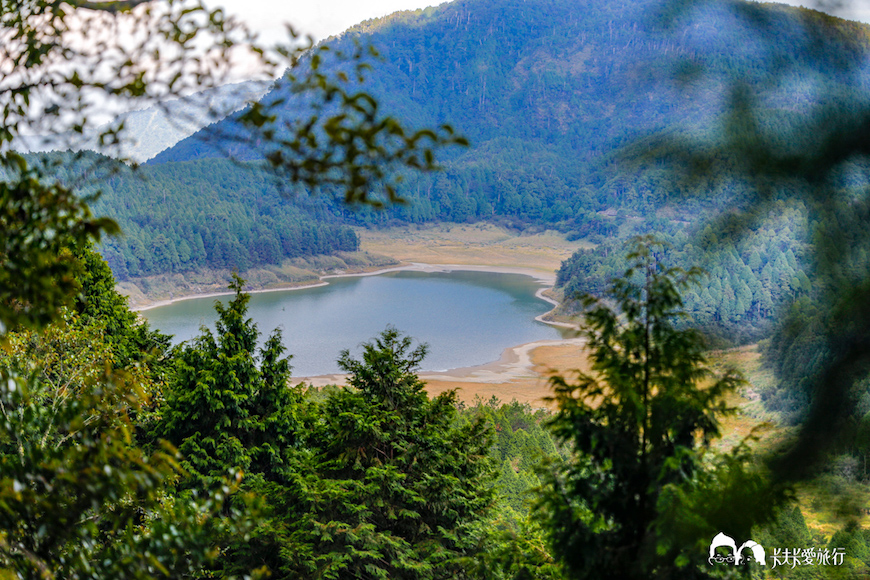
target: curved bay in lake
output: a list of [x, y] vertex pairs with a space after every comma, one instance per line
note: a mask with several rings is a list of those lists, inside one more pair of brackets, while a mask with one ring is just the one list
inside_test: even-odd
[[[340, 350], [347, 349], [357, 358], [361, 352], [360, 344], [370, 340], [390, 325], [419, 342], [429, 343], [429, 353], [420, 368], [430, 371], [474, 366], [498, 360], [505, 349], [528, 342], [561, 338], [561, 331], [555, 327], [536, 321], [535, 317], [548, 311], [552, 306], [534, 295], [541, 285], [529, 276], [471, 271], [431, 273], [400, 271], [375, 276], [334, 278], [325, 286], [252, 294], [248, 314], [258, 325], [262, 341], [277, 327], [281, 328], [295, 376], [311, 376], [341, 372], [336, 363]], [[141, 312], [154, 328], [174, 336], [174, 342], [189, 340], [199, 334], [199, 327], [205, 325], [212, 329], [217, 316], [213, 306], [216, 299], [228, 303], [230, 295], [181, 301]]]

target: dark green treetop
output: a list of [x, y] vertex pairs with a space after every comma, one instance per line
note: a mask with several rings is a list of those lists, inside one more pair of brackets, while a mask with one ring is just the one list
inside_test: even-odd
[[312, 480], [311, 507], [296, 536], [311, 548], [297, 558], [299, 574], [306, 577], [403, 578], [462, 578], [471, 565], [470, 558], [479, 552], [480, 522], [491, 502], [486, 483], [491, 471], [487, 455], [491, 436], [482, 421], [456, 426], [456, 392], [446, 392], [430, 400], [415, 372], [426, 351], [425, 344], [412, 348], [412, 340], [390, 327], [372, 342], [364, 344], [362, 359], [356, 360], [345, 350], [338, 364], [350, 374], [350, 386], [335, 393], [323, 404], [321, 419], [313, 438], [319, 480]]
[[81, 264], [76, 277], [80, 289], [73, 304], [74, 311], [79, 315], [83, 324], [96, 324], [102, 327], [106, 343], [110, 345], [115, 357], [114, 364], [116, 368], [123, 368], [133, 363], [152, 358], [161, 366], [170, 344], [170, 337], [150, 328], [146, 321], [139, 320], [136, 314], [129, 309], [126, 298], [115, 289], [116, 281], [108, 264], [89, 244], [73, 250], [74, 255]]
[[278, 330], [269, 339], [261, 352], [262, 368], [258, 368], [256, 352], [257, 326], [246, 316], [250, 295], [243, 292], [243, 280], [235, 274], [230, 288], [235, 291], [235, 298], [226, 306], [216, 302], [218, 317], [215, 335], [205, 328], [199, 337], [183, 348], [177, 359], [177, 366], [166, 391], [166, 398], [157, 434], [177, 446], [185, 457], [184, 465], [198, 482], [195, 486], [209, 486], [227, 475], [228, 470], [261, 473], [274, 477], [280, 472], [284, 451], [293, 446], [297, 427], [294, 412], [294, 395], [287, 383], [290, 377], [289, 359], [281, 357], [284, 350]]

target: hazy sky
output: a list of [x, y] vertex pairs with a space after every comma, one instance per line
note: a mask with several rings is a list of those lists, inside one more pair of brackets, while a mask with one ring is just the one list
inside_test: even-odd
[[[386, 15], [399, 10], [412, 10], [440, 4], [440, 1], [412, 0], [209, 0], [208, 4], [213, 7], [223, 6], [229, 13], [242, 17], [252, 27], [261, 33], [263, 42], [273, 42], [285, 39], [283, 23], [290, 22], [300, 31], [320, 39], [336, 34], [361, 21]], [[847, 18], [870, 22], [870, 0], [841, 0], [849, 8], [831, 12]], [[813, 1], [788, 0], [789, 4], [815, 6]], [[826, 0], [824, 4], [831, 5], [837, 0]]]
[[263, 41], [270, 43], [286, 39], [283, 24], [289, 22], [300, 32], [314, 36], [318, 40], [343, 31], [353, 25], [368, 19], [384, 16], [400, 10], [413, 10], [433, 5], [440, 5], [440, 1], [409, 0], [215, 0], [206, 0], [206, 4], [211, 7], [221, 7], [244, 20], [253, 28], [261, 33]]

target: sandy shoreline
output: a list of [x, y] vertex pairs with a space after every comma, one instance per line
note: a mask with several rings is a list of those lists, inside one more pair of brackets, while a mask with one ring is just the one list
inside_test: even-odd
[[[439, 371], [421, 371], [418, 376], [425, 381], [454, 382], [470, 382], [500, 384], [519, 379], [539, 378], [540, 374], [534, 370], [536, 363], [532, 359], [533, 350], [543, 347], [565, 347], [569, 346], [580, 347], [586, 343], [584, 338], [569, 338], [530, 342], [508, 348], [504, 350], [499, 360], [479, 365]], [[308, 377], [293, 377], [294, 385], [302, 382], [318, 387], [334, 384], [344, 384], [347, 374], [328, 374]]]

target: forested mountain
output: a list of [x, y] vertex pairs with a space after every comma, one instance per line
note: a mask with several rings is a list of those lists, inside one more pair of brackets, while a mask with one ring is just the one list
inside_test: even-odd
[[[387, 214], [367, 213], [353, 216], [361, 222], [500, 219], [520, 225], [545, 224], [582, 236], [613, 233], [614, 219], [598, 212], [616, 207], [645, 216], [685, 188], [679, 177], [657, 162], [630, 167], [619, 161], [621, 148], [657, 132], [702, 134], [715, 128], [714, 119], [728, 107], [721, 94], [730, 79], [739, 78], [753, 94], [775, 82], [782, 67], [794, 66], [804, 74], [791, 80], [764, 103], [770, 112], [763, 122], [784, 127], [818, 98], [820, 86], [829, 95], [845, 82], [837, 65], [867, 52], [868, 27], [805, 10], [777, 5], [706, 3], [686, 14], [671, 29], [660, 25], [661, 1], [643, 0], [619, 6], [602, 0], [576, 1], [460, 0], [422, 11], [398, 13], [355, 26], [331, 43], [335, 49], [346, 49], [355, 41], [372, 44], [381, 54], [361, 87], [393, 115], [421, 127], [449, 123], [472, 142], [469, 150], [455, 150], [441, 174], [409, 175], [399, 193], [413, 202]], [[229, 127], [230, 119], [156, 156], [154, 164], [232, 154], [244, 159], [255, 156], [251, 143]], [[279, 85], [262, 102], [279, 104], [277, 126], [305, 110], [304, 98], [291, 93], [289, 84]], [[751, 7], [766, 24], [761, 31], [736, 14]], [[735, 183], [732, 191], [720, 185], [720, 192], [731, 198], [744, 185]], [[847, 30], [850, 41], [824, 31]], [[767, 31], [776, 31], [773, 43]]]
[[320, 209], [317, 201], [306, 204], [283, 196], [272, 177], [254, 166], [240, 166], [227, 160], [168, 164], [131, 171], [124, 165], [105, 157], [87, 153], [82, 155], [52, 154], [31, 157], [32, 162], [42, 162], [61, 183], [77, 183], [80, 194], [99, 191], [100, 195], [92, 204], [93, 213], [110, 216], [120, 225], [121, 235], [104, 239], [100, 250], [118, 280], [161, 274], [192, 272], [207, 268], [245, 271], [253, 267], [276, 266], [286, 259], [356, 251], [359, 247], [358, 235], [349, 227], [338, 223], [335, 217]]
[[[489, 220], [521, 228], [552, 228], [603, 245], [575, 256], [560, 271], [559, 282], [568, 298], [586, 291], [603, 292], [608, 279], [621, 273], [620, 238], [654, 231], [674, 244], [673, 259], [683, 267], [702, 264], [711, 272], [705, 287], [687, 294], [687, 305], [696, 322], [731, 340], [756, 339], [764, 334], [780, 304], [811, 293], [806, 255], [807, 208], [788, 203], [794, 184], [771, 185], [772, 200], [784, 200], [744, 238], [738, 228], [716, 234], [700, 224], [739, 205], [755, 184], [733, 172], [735, 161], [724, 152], [700, 181], [645, 153], [660, 144], [662, 135], [715, 139], [735, 105], [728, 90], [739, 85], [745, 101], [755, 103], [756, 122], [787, 147], [808, 145], [795, 135], [795, 126], [820, 100], [842, 100], [845, 113], [857, 105], [849, 89], [870, 84], [866, 62], [870, 49], [870, 28], [815, 12], [776, 4], [708, 3], [668, 15], [660, 1], [641, 0], [624, 7], [601, 1], [460, 0], [433, 8], [396, 14], [358, 24], [330, 43], [335, 50], [349, 52], [354, 42], [370, 43], [380, 52], [360, 89], [370, 93], [389, 113], [420, 127], [449, 123], [470, 140], [470, 148], [447, 150], [442, 173], [408, 173], [397, 192], [411, 203], [387, 211], [345, 211], [327, 186], [323, 203], [340, 221], [375, 227], [392, 223]], [[246, 133], [229, 118], [161, 153], [150, 164], [157, 172], [194, 159], [206, 174], [212, 165], [224, 174], [222, 157], [233, 156], [255, 166], [263, 152], [256, 133]], [[311, 113], [305, 95], [292, 92], [292, 82], [279, 83], [262, 101], [276, 114], [275, 131]], [[330, 60], [318, 65], [325, 70], [344, 70], [349, 64]], [[849, 188], [865, 182], [858, 167]], [[192, 178], [179, 188], [196, 188], [196, 179]]]
[[[796, 121], [822, 99], [845, 99], [847, 88], [868, 84], [868, 27], [805, 10], [779, 5], [708, 3], [681, 14], [677, 26], [661, 26], [662, 2], [645, 0], [618, 7], [596, 0], [581, 4], [567, 1], [461, 0], [421, 11], [403, 12], [357, 25], [330, 43], [335, 52], [351, 53], [355, 42], [372, 44], [380, 53], [360, 88], [373, 96], [384, 110], [418, 128], [449, 123], [468, 138], [471, 146], [440, 151], [445, 171], [433, 173], [407, 172], [397, 192], [410, 202], [384, 211], [348, 211], [328, 185], [312, 196], [302, 190], [288, 203], [284, 185], [260, 170], [270, 152], [266, 135], [331, 111], [311, 109], [311, 98], [290, 81], [281, 82], [260, 102], [277, 117], [252, 131], [237, 124], [237, 114], [160, 153], [139, 176], [115, 176], [95, 210], [118, 219], [126, 236], [106, 243], [103, 252], [119, 279], [208, 268], [246, 268], [277, 264], [288, 258], [357, 249], [356, 235], [339, 224], [376, 226], [397, 223], [489, 220], [521, 228], [554, 228], [602, 246], [574, 257], [563, 267], [558, 279], [568, 299], [583, 291], [603, 292], [607, 280], [620, 272], [618, 239], [653, 231], [673, 242], [675, 261], [685, 267], [704, 263], [710, 271], [709, 284], [686, 297], [695, 321], [730, 340], [762, 337], [780, 303], [811, 293], [806, 255], [807, 208], [784, 203], [771, 210], [768, 222], [754, 226], [751, 235], [706, 232], [701, 222], [738, 205], [755, 185], [731, 171], [735, 162], [724, 153], [698, 183], [660, 160], [635, 154], [658, 145], [661, 134], [715, 137], [721, 117], [732, 109], [724, 94], [735, 78], [749, 100], [756, 99], [757, 122], [784, 144], [802, 145], [793, 132]], [[324, 75], [347, 69], [349, 62], [328, 58], [317, 66]], [[794, 185], [771, 185], [772, 199], [788, 200]], [[847, 187], [865, 182], [858, 167]], [[738, 13], [750, 10], [758, 26]], [[719, 237], [729, 241], [720, 253]]]

